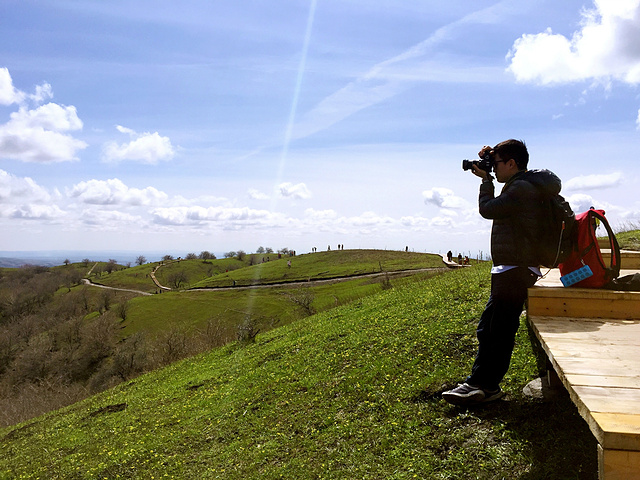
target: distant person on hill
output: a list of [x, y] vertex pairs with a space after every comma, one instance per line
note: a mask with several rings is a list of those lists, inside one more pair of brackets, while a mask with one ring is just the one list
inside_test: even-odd
[[452, 404], [467, 405], [488, 402], [501, 398], [503, 394], [499, 384], [508, 370], [521, 315], [527, 296], [527, 291], [541, 275], [539, 268], [541, 263], [536, 247], [536, 242], [542, 231], [545, 214], [541, 200], [560, 192], [561, 180], [549, 170], [527, 170], [529, 155], [525, 143], [517, 140], [506, 140], [492, 148], [485, 145], [479, 153], [481, 158], [489, 152], [493, 160], [493, 171], [498, 182], [504, 185], [499, 195], [495, 198], [493, 178], [490, 173], [474, 165], [472, 172], [482, 179], [479, 195], [479, 211], [482, 217], [492, 220], [491, 243], [491, 253], [493, 261], [490, 297], [477, 325], [478, 351], [470, 375], [465, 382], [442, 394], [443, 398]]
[[450, 249], [447, 253], [447, 258], [450, 263], [452, 260], [453, 255], [451, 250]]

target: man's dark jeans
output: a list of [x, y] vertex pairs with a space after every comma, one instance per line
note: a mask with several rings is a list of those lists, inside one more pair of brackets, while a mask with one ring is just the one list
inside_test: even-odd
[[496, 390], [508, 370], [521, 315], [527, 296], [527, 289], [533, 285], [538, 277], [526, 267], [518, 267], [501, 273], [491, 275], [491, 294], [484, 311], [481, 316], [477, 329], [477, 336], [479, 343], [479, 349], [472, 369], [472, 373], [467, 379], [467, 383], [474, 386], [478, 386], [486, 390]]

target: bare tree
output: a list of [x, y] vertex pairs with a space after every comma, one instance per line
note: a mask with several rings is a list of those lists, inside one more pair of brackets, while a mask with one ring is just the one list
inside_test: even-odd
[[147, 260], [145, 256], [143, 255], [141, 255], [136, 258], [136, 264], [139, 266], [143, 265]]
[[116, 315], [120, 318], [121, 318], [123, 322], [126, 321], [129, 309], [129, 302], [124, 300], [116, 306], [115, 311]]
[[109, 259], [109, 260], [105, 266], [105, 270], [106, 270], [108, 274], [110, 274], [116, 269], [117, 265], [117, 261], [114, 259]]
[[173, 288], [179, 289], [183, 284], [187, 283], [188, 279], [186, 274], [184, 270], [171, 273], [168, 277], [168, 281]]
[[104, 312], [108, 311], [110, 309], [113, 297], [113, 294], [108, 290], [104, 290], [99, 300], [100, 302], [99, 307], [99, 311]]
[[306, 315], [310, 316], [315, 313], [315, 309], [312, 304], [316, 296], [307, 288], [299, 287], [284, 294], [288, 301], [302, 308]]

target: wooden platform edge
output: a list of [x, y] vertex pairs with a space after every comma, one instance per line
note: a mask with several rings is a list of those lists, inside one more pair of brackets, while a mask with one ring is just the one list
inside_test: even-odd
[[626, 451], [611, 449], [605, 449], [599, 445], [598, 450], [599, 478], [602, 480], [640, 480], [640, 452]]
[[528, 290], [528, 311], [532, 315], [589, 318], [628, 319], [637, 319], [640, 308], [640, 292], [622, 291], [599, 289], [569, 288], [545, 286], [534, 286]]
[[536, 316], [531, 316], [528, 314], [527, 320], [533, 332], [538, 339], [550, 363], [561, 382], [569, 394], [571, 400], [577, 408], [579, 413], [586, 423], [599, 444], [606, 450], [612, 449], [632, 452], [636, 451], [640, 456], [640, 434], [631, 434], [619, 432], [615, 434], [608, 434], [602, 426], [606, 417], [599, 412], [591, 412], [571, 383], [568, 379], [566, 374], [559, 364], [549, 346], [544, 340], [535, 322]]

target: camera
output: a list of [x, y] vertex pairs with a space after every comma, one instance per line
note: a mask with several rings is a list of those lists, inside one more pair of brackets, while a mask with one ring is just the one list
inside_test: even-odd
[[462, 169], [466, 171], [472, 169], [472, 165], [476, 165], [481, 169], [486, 171], [490, 173], [494, 165], [494, 161], [492, 153], [487, 153], [479, 160], [466, 160], [466, 159], [462, 161]]

